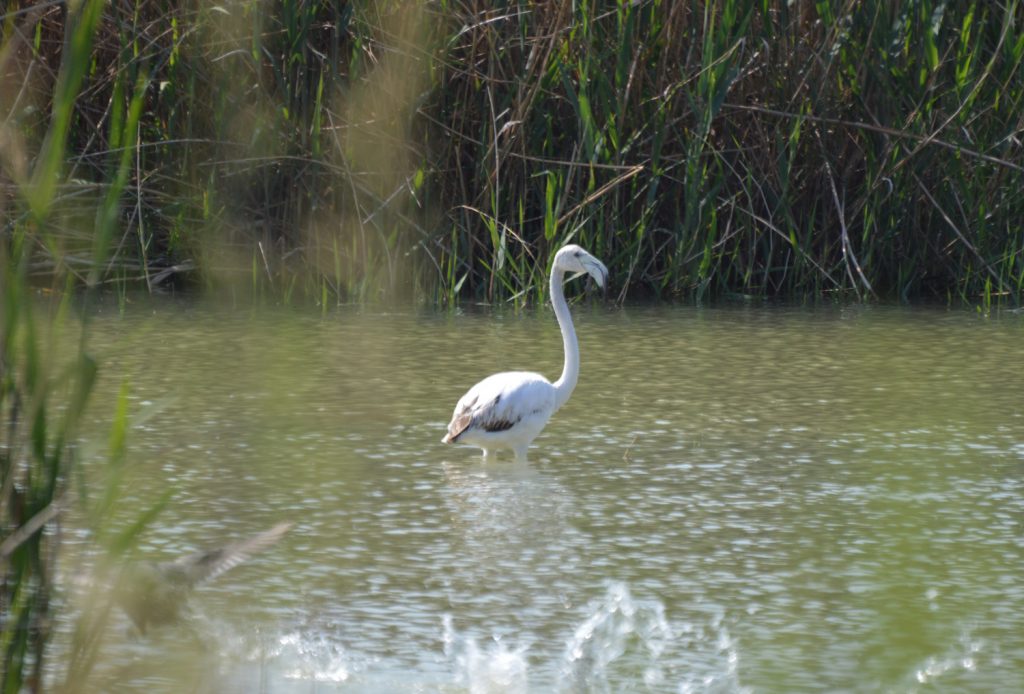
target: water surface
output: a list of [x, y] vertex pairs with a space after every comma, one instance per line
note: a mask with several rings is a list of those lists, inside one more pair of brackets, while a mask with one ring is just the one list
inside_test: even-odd
[[550, 311], [521, 315], [475, 311], [457, 315], [342, 311], [322, 317], [287, 311], [247, 313], [169, 303], [98, 314], [91, 324], [91, 345], [103, 369], [90, 425], [87, 467], [96, 475], [121, 380], [129, 384], [133, 419], [124, 523], [171, 488], [173, 499], [142, 538], [142, 550], [159, 560], [258, 532], [285, 518], [297, 525], [280, 544], [195, 592], [191, 619], [140, 638], [126, 633], [127, 619], [110, 628], [94, 673], [96, 687], [120, 691], [569, 692], [1023, 691], [1024, 687], [1024, 316], [886, 308], [574, 309], [583, 362], [577, 391], [532, 447], [529, 464], [481, 463], [478, 451], [439, 443], [455, 402], [470, 385], [494, 371], [527, 368], [556, 378], [561, 368], [561, 341]]

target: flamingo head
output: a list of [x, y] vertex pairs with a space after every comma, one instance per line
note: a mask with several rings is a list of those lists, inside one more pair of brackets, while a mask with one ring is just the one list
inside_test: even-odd
[[557, 252], [553, 266], [566, 272], [583, 273], [589, 274], [600, 287], [604, 288], [607, 280], [608, 270], [603, 263], [578, 245], [568, 243]]

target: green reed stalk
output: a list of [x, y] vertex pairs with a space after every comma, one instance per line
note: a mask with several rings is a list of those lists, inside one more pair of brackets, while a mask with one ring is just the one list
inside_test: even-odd
[[[115, 422], [109, 463], [104, 473], [108, 492], [96, 509], [87, 502], [90, 486], [77, 460], [76, 435], [96, 379], [97, 365], [87, 352], [88, 291], [76, 351], [68, 364], [61, 363], [55, 346], [72, 338], [63, 335], [75, 294], [70, 261], [60, 255], [69, 199], [80, 184], [66, 180], [68, 143], [75, 140], [76, 103], [91, 60], [93, 36], [98, 30], [104, 2], [86, 0], [68, 11], [69, 38], [62, 50], [60, 68], [52, 94], [47, 125], [29, 177], [19, 178], [17, 168], [5, 170], [14, 181], [14, 213], [6, 218], [0, 241], [0, 410], [4, 424], [0, 458], [0, 656], [3, 662], [0, 692], [42, 691], [47, 685], [47, 653], [52, 627], [63, 602], [54, 578], [61, 536], [58, 516], [73, 503], [81, 505], [95, 536], [110, 553], [129, 547], [136, 533], [130, 529], [108, 543], [109, 509], [123, 469], [126, 400], [124, 396]], [[135, 163], [136, 144], [147, 81], [140, 76], [127, 106], [123, 102], [123, 84], [119, 76], [114, 91], [119, 100], [111, 105], [108, 137], [114, 156], [108, 179], [99, 188], [104, 191], [92, 209], [91, 256], [87, 256], [87, 285], [93, 287], [106, 275], [107, 259], [119, 223], [122, 196]], [[30, 272], [42, 254], [49, 257], [55, 282], [64, 276], [66, 284], [58, 302], [50, 307], [36, 297]], [[0, 66], [11, 66], [25, 47], [13, 38], [0, 49]], [[79, 621], [78, 635], [98, 645], [103, 630], [82, 627], [86, 621]], [[88, 670], [74, 653], [66, 671], [84, 675]], [[41, 21], [39, 14], [27, 14], [26, 24]], [[76, 223], [88, 218], [75, 212]], [[14, 139], [19, 133], [5, 132]]]

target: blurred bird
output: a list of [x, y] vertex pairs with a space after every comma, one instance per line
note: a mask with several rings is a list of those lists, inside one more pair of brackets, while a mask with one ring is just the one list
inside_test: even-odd
[[289, 522], [283, 522], [246, 540], [161, 563], [146, 561], [132, 563], [123, 569], [114, 599], [127, 614], [141, 634], [145, 634], [149, 626], [158, 626], [175, 622], [181, 617], [191, 591], [199, 584], [213, 579], [275, 543], [294, 525]]

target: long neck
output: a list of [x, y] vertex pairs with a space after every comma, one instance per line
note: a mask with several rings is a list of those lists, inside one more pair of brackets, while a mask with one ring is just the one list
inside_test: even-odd
[[562, 334], [564, 351], [564, 366], [561, 376], [554, 384], [557, 400], [556, 409], [561, 408], [569, 398], [577, 384], [579, 369], [579, 354], [578, 345], [569, 309], [564, 296], [563, 285], [564, 271], [553, 267], [550, 279], [550, 295], [555, 314]]

